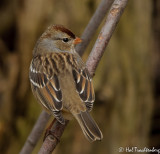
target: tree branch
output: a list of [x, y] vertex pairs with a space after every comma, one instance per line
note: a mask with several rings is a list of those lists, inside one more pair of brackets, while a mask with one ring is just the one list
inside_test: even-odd
[[[128, 0], [115, 0], [109, 12], [108, 16], [104, 25], [99, 35], [88, 59], [86, 64], [87, 68], [92, 76], [93, 76], [97, 66], [106, 48], [111, 37], [122, 14], [126, 5]], [[42, 145], [41, 150], [40, 148], [39, 154], [50, 154], [55, 148], [58, 142], [58, 141], [63, 133], [64, 130], [67, 125], [68, 124], [63, 125], [56, 121], [56, 123], [54, 123], [51, 129], [52, 130], [55, 132], [54, 135], [48, 135]], [[58, 140], [57, 137], [56, 137], [58, 134]], [[60, 131], [57, 130], [60, 129]]]
[[78, 55], [82, 56], [85, 50], [93, 36], [97, 29], [107, 13], [110, 7], [113, 2], [113, 0], [102, 0], [100, 4], [96, 10], [96, 11], [90, 20], [81, 37], [82, 41], [83, 39], [82, 43], [81, 43], [76, 46], [76, 51], [80, 54]]
[[42, 145], [38, 154], [48, 154], [52, 153], [52, 152], [55, 148], [57, 144], [58, 144], [63, 133], [65, 128], [67, 125], [69, 121], [67, 120], [65, 121], [65, 125], [63, 125], [60, 123], [55, 119], [55, 120], [50, 130], [52, 133], [53, 134], [49, 134], [45, 139], [45, 140]]
[[44, 130], [47, 123], [50, 117], [50, 116], [46, 111], [42, 111], [42, 112], [39, 117], [32, 130], [25, 143], [21, 151], [20, 150], [20, 154], [28, 154], [32, 153], [33, 150]]
[[115, 0], [113, 4], [112, 5], [106, 20], [104, 26], [103, 26], [101, 31], [99, 35], [97, 40], [96, 41], [91, 53], [90, 54], [88, 59], [86, 63], [86, 65], [91, 75], [92, 76], [93, 76], [99, 62], [107, 46], [112, 35], [114, 30], [115, 30], [117, 24], [120, 19], [121, 16], [126, 6], [128, 0]]

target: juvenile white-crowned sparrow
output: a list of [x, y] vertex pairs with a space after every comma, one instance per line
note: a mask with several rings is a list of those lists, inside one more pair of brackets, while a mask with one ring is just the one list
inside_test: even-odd
[[89, 113], [92, 109], [95, 96], [91, 77], [84, 63], [81, 58], [75, 50], [75, 44], [81, 43], [81, 39], [77, 37], [69, 30], [60, 25], [52, 25], [44, 32], [37, 42], [33, 51], [33, 58], [30, 65], [30, 71], [29, 76], [33, 93], [37, 99], [43, 106], [46, 109], [62, 124], [64, 124], [66, 119], [70, 120], [72, 116], [75, 117], [81, 127], [84, 134], [89, 141], [102, 140], [103, 136], [101, 132], [96, 123], [90, 115]]

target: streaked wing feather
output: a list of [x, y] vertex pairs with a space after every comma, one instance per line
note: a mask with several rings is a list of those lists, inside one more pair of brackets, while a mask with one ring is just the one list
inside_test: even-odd
[[59, 91], [55, 91], [53, 87], [50, 82], [46, 85], [46, 88], [48, 93], [51, 97], [54, 105], [55, 105], [55, 110], [61, 110], [62, 108], [62, 95], [60, 89]]
[[44, 107], [51, 111], [59, 122], [63, 124], [64, 124], [64, 120], [65, 121], [60, 111], [63, 107], [62, 102], [62, 94], [59, 83], [57, 75], [55, 73], [54, 75], [50, 77], [43, 71], [43, 73], [41, 73], [40, 70], [43, 70], [42, 68], [39, 70], [35, 70], [37, 69], [35, 67], [34, 69], [32, 65], [32, 70], [31, 68], [29, 76], [32, 86], [33, 89], [34, 87], [34, 93], [37, 98], [41, 103]]
[[93, 107], [93, 103], [95, 99], [95, 96], [92, 82], [90, 76], [90, 75], [87, 69], [81, 70], [77, 70], [73, 69], [72, 71], [73, 77], [75, 81], [76, 87], [76, 89], [79, 94], [79, 95], [83, 102], [85, 102], [86, 106], [89, 112], [90, 111], [91, 111]]
[[54, 74], [53, 79], [54, 80], [50, 80], [50, 82], [53, 87], [56, 91], [59, 91], [60, 89], [60, 87], [57, 75]]
[[[88, 98], [87, 97], [88, 93], [87, 95], [88, 84], [88, 80], [86, 83], [85, 81], [85, 87], [82, 93], [80, 93], [79, 94], [81, 98], [84, 102], [86, 102]], [[82, 91], [82, 84], [80, 85], [81, 87], [81, 91], [80, 92]], [[83, 78], [82, 76], [81, 79]], [[84, 80], [86, 80], [85, 78]]]
[[[46, 107], [47, 107], [47, 109], [51, 110], [58, 121], [63, 124], [65, 123], [65, 121], [61, 113], [60, 109], [62, 108], [61, 103], [56, 100], [55, 99], [52, 92], [54, 91], [49, 91], [51, 90], [47, 87], [49, 86], [47, 86], [43, 88], [38, 88], [37, 91], [37, 93], [39, 97], [42, 104], [43, 105]], [[59, 107], [59, 111], [58, 109]]]

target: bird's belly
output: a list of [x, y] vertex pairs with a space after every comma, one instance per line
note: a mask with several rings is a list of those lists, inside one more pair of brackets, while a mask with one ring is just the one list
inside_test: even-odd
[[63, 100], [62, 98], [63, 108], [64, 112], [68, 112], [67, 111], [72, 113], [73, 114], [77, 114], [81, 112], [79, 111], [86, 111], [86, 107], [84, 102], [82, 102], [78, 93], [76, 90], [76, 88], [74, 80], [72, 74], [68, 74], [70, 73], [63, 75], [62, 75], [59, 77], [61, 90], [62, 90], [62, 96]]

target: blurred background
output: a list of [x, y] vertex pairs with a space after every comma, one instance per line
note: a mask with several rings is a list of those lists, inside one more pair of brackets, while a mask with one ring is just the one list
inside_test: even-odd
[[[156, 0], [130, 0], [118, 25], [112, 37], [104, 55], [96, 71], [94, 78], [94, 84], [96, 96], [96, 100], [92, 112], [94, 118], [103, 132], [104, 138], [101, 142], [89, 143], [85, 138], [78, 124], [75, 120], [71, 121], [65, 130], [60, 143], [53, 153], [61, 154], [65, 152], [69, 154], [118, 154], [120, 147], [156, 148], [160, 148], [160, 1]], [[0, 3], [0, 154], [14, 154], [18, 153], [22, 147], [34, 124], [42, 110], [41, 106], [35, 100], [31, 92], [28, 76], [29, 66], [32, 56], [32, 50], [37, 40], [46, 28], [51, 24], [61, 24], [70, 29], [78, 36], [80, 37], [101, 0], [83, 0], [79, 1], [69, 0], [71, 1], [63, 0], [1, 0]], [[86, 60], [92, 47], [103, 24], [103, 22], [97, 30], [82, 59]], [[42, 143], [42, 137], [41, 139], [32, 154], [37, 153]]]

